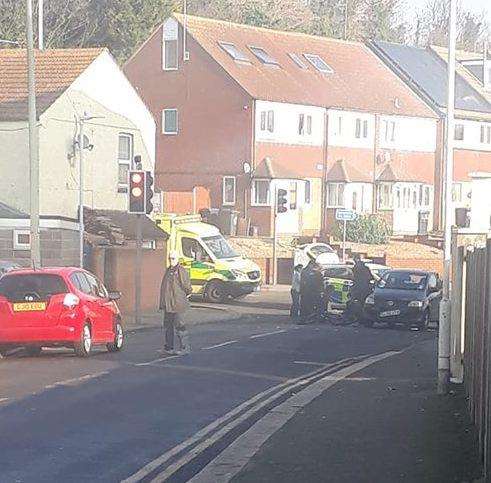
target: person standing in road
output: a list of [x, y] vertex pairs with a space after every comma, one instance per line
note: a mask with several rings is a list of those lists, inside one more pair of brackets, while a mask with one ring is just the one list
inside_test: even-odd
[[351, 294], [349, 305], [349, 315], [355, 318], [355, 320], [359, 320], [363, 313], [363, 309], [365, 301], [368, 296], [372, 291], [371, 283], [375, 278], [370, 270], [361, 259], [360, 255], [356, 254], [354, 257], [355, 264], [353, 268], [353, 285], [351, 289]]
[[[169, 353], [175, 355], [179, 355], [190, 352], [189, 338], [182, 316], [189, 307], [188, 297], [192, 292], [192, 288], [190, 278], [187, 271], [179, 262], [179, 257], [176, 251], [169, 252], [169, 261], [170, 265], [165, 273], [161, 285], [159, 308], [164, 312], [164, 319], [165, 341], [164, 350]], [[174, 342], [176, 335], [179, 342], [179, 349], [176, 351]]]
[[292, 302], [290, 310], [290, 316], [295, 318], [299, 317], [300, 313], [300, 290], [301, 272], [303, 268], [303, 264], [298, 264], [293, 268], [292, 279], [291, 294]]
[[306, 267], [302, 270], [300, 280], [300, 298], [301, 310], [300, 308], [302, 323], [311, 322], [315, 315], [317, 315], [322, 302], [323, 280], [321, 271], [319, 266], [312, 257]]

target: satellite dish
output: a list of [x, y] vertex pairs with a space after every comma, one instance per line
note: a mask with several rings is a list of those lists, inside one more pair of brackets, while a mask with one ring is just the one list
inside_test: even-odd
[[243, 168], [244, 174], [249, 174], [251, 171], [251, 166], [248, 162], [244, 162], [243, 164]]

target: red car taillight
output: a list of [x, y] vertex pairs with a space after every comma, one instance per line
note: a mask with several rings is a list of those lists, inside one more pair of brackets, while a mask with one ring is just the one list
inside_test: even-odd
[[63, 306], [68, 307], [66, 308], [72, 309], [76, 307], [80, 302], [80, 301], [79, 297], [72, 293], [66, 293], [64, 297], [63, 302]]

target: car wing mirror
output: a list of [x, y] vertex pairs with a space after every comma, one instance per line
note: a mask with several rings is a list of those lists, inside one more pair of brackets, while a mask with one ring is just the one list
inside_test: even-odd
[[115, 301], [120, 299], [122, 295], [121, 292], [117, 291], [113, 291], [115, 292], [109, 292], [108, 295], [108, 299], [111, 301]]

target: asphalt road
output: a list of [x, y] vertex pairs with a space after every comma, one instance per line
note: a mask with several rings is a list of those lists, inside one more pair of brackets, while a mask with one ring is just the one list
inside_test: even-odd
[[[101, 349], [88, 359], [78, 359], [69, 351], [45, 351], [40, 357], [31, 358], [20, 352], [0, 361], [0, 482], [108, 481], [188, 481], [219, 453], [268, 412], [311, 383], [373, 355], [401, 349], [423, 340], [434, 338], [434, 334], [402, 330], [383, 330], [323, 325], [295, 326], [286, 315], [287, 294], [269, 294], [245, 300], [238, 305], [242, 315], [232, 321], [197, 325], [190, 328], [193, 351], [187, 356], [164, 358], [160, 352], [162, 336], [158, 327], [128, 333], [124, 352], [110, 354]], [[255, 303], [262, 310], [254, 311]]]

